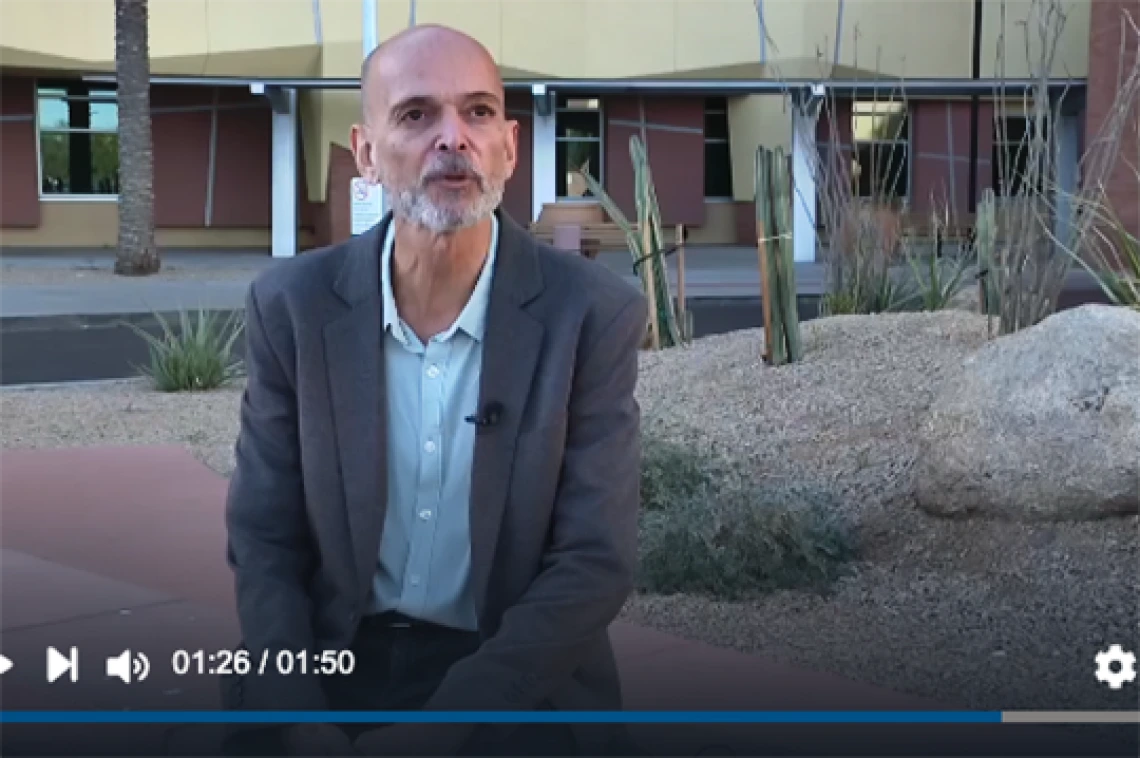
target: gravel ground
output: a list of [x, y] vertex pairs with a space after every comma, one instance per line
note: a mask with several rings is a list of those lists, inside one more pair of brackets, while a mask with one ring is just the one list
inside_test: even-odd
[[1136, 686], [1113, 692], [1094, 680], [1094, 654], [1114, 642], [1140, 651], [1140, 519], [1133, 517], [1090, 523], [1027, 524], [940, 520], [920, 512], [909, 499], [914, 448], [913, 432], [942, 380], [951, 380], [958, 362], [986, 340], [986, 319], [969, 313], [951, 312], [823, 319], [804, 323], [805, 359], [800, 365], [772, 368], [761, 363], [762, 332], [744, 331], [705, 338], [688, 351], [646, 354], [640, 387], [646, 430], [746, 464], [759, 477], [818, 478], [838, 490], [859, 530], [863, 554], [854, 571], [828, 598], [788, 591], [740, 603], [722, 603], [694, 597], [639, 597], [626, 606], [626, 618], [675, 634], [766, 655], [964, 707], [994, 709], [1088, 709], [1137, 707]]
[[[950, 377], [959, 360], [985, 340], [985, 319], [963, 312], [945, 313], [823, 319], [804, 323], [805, 361], [795, 366], [772, 368], [760, 363], [761, 337], [757, 330], [707, 337], [686, 350], [644, 355], [640, 390], [646, 430], [749, 464], [757, 476], [820, 477], [839, 491], [859, 531], [863, 554], [853, 571], [828, 597], [789, 591], [732, 604], [686, 596], [633, 598], [624, 617], [671, 633], [763, 655], [963, 707], [1018, 709], [1135, 708], [1137, 684], [1112, 692], [1093, 678], [1095, 652], [1115, 642], [1140, 651], [1140, 519], [1133, 517], [1090, 523], [1023, 524], [941, 520], [921, 514], [908, 500], [915, 423], [930, 403], [938, 382]], [[179, 443], [220, 474], [230, 473], [240, 387], [199, 395], [161, 395], [135, 381], [74, 388], [0, 391], [0, 422], [4, 448], [134, 443]]]

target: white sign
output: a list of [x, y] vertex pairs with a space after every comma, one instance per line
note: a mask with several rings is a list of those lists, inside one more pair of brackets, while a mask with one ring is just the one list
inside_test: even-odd
[[381, 185], [373, 184], [360, 177], [354, 177], [351, 181], [350, 195], [351, 199], [351, 235], [358, 235], [367, 231], [377, 224], [383, 216], [383, 194]]

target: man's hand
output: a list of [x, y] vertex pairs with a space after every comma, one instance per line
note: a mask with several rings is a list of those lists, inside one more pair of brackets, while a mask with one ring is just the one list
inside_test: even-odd
[[355, 743], [357, 754], [371, 756], [448, 756], [457, 754], [471, 732], [470, 726], [461, 724], [396, 724], [365, 732], [358, 737]]
[[352, 742], [345, 732], [332, 724], [301, 724], [287, 727], [281, 736], [288, 755], [295, 756], [353, 756], [357, 754]]

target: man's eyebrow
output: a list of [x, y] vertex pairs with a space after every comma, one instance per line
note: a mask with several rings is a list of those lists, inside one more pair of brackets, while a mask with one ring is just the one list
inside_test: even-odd
[[[424, 107], [432, 105], [435, 101], [432, 97], [421, 95], [415, 95], [403, 99], [393, 104], [389, 111], [393, 116], [411, 107]], [[497, 107], [503, 108], [502, 98], [493, 91], [475, 91], [463, 95], [462, 100], [467, 102], [476, 101], [486, 102], [491, 100]]]

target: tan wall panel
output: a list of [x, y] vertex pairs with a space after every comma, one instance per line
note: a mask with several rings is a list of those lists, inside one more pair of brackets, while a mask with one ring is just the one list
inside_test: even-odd
[[757, 95], [729, 99], [729, 129], [733, 176], [734, 199], [752, 201], [753, 193], [755, 151], [760, 144], [772, 149], [780, 147], [789, 152], [791, 147], [791, 115], [784, 105], [784, 97], [780, 95]]
[[[487, 47], [496, 60], [501, 60], [503, 46], [502, 5], [498, 0], [418, 0], [417, 5], [417, 24], [437, 23], [456, 28], [474, 37]], [[402, 16], [406, 23], [407, 13]]]
[[[1009, 78], [1028, 77], [1042, 59], [1043, 47], [1040, 43], [1039, 20], [1043, 17], [1038, 14], [1030, 16], [1033, 5], [1031, 0], [1005, 0], [1005, 34], [1004, 75]], [[1091, 0], [1068, 0], [1061, 5], [1067, 17], [1060, 37], [1052, 75], [1083, 77], [1088, 74], [1088, 53], [1090, 26]], [[995, 0], [987, 0], [984, 7], [982, 38], [981, 73], [983, 77], [994, 77], [1002, 74], [1001, 58], [998, 53], [999, 36], [1002, 31], [1002, 3]], [[1026, 54], [1026, 23], [1030, 19], [1029, 37], [1030, 53]]]
[[19, 247], [23, 246], [92, 247], [114, 247], [117, 243], [118, 212], [116, 201], [69, 202], [65, 201], [42, 201], [40, 205], [41, 219], [39, 228], [26, 230], [6, 229], [0, 234], [0, 241], [6, 246]]
[[[673, 4], [677, 44], [672, 45], [677, 69], [684, 70], [759, 60], [760, 52], [758, 17], [753, 3], [736, 0], [679, 0]], [[765, 6], [765, 22], [771, 34], [776, 34], [779, 39], [793, 41], [802, 36], [802, 22], [803, 12], [801, 4], [773, 3], [769, 0]]]
[[209, 0], [149, 0], [149, 36], [152, 72], [162, 74], [203, 75], [206, 65], [206, 51], [209, 50], [207, 24], [207, 8]]
[[[970, 75], [970, 57], [972, 30], [972, 3], [964, 0], [849, 0], [844, 5], [840, 63], [902, 77], [964, 77]], [[835, 2], [811, 2], [806, 27], [808, 47], [813, 51], [818, 45], [827, 61], [834, 61], [835, 29], [838, 10]]]
[[[751, 0], [418, 0], [418, 21], [450, 23], [475, 35], [506, 65], [564, 76], [624, 76], [757, 60], [760, 48], [757, 16]], [[152, 0], [152, 55], [156, 72], [192, 74], [354, 76], [361, 59], [361, 5], [359, 0], [320, 0], [319, 9], [325, 46], [323, 63], [314, 54], [296, 51], [316, 44], [313, 0]], [[841, 61], [902, 76], [969, 76], [973, 4], [965, 0], [845, 0]], [[87, 67], [110, 71], [114, 53], [114, 0], [3, 0], [0, 4], [0, 43], [24, 64], [34, 63], [52, 68]], [[765, 20], [771, 38], [770, 59], [833, 56], [838, 0], [764, 0]], [[1086, 75], [1090, 0], [1069, 0], [1067, 23], [1054, 74]], [[1032, 0], [1007, 0], [1008, 76], [1025, 76], [1024, 31], [1017, 25], [1026, 18]], [[984, 5], [983, 75], [995, 73], [1001, 1], [987, 0]], [[382, 40], [407, 27], [409, 0], [380, 0], [377, 30]]]
[[[503, 44], [501, 64], [558, 76], [581, 75], [594, 70], [600, 63], [588, 61], [582, 46], [588, 33], [593, 31], [586, 23], [588, 12], [586, 2], [564, 2], [558, 0], [544, 3], [520, 2], [507, 2], [502, 7], [502, 28]], [[606, 57], [620, 68], [620, 59], [629, 43], [628, 37], [622, 49], [608, 51]]]
[[[585, 27], [577, 45], [569, 51], [573, 53], [582, 75], [619, 77], [644, 75], [673, 70], [675, 66], [676, 31], [674, 15], [669, 3], [662, 3], [654, 10], [654, 4], [647, 5], [643, 0], [606, 0], [606, 2], [589, 2], [581, 3], [585, 12]], [[536, 69], [542, 72], [546, 68], [540, 66]]]
[[301, 136], [301, 154], [300, 159], [304, 165], [304, 179], [308, 197], [313, 202], [322, 202], [325, 198], [325, 177], [327, 173], [327, 162], [321, 159], [322, 154], [327, 152], [326, 144], [323, 134], [323, 95], [315, 90], [303, 90], [298, 95], [299, 125]]
[[[42, 219], [38, 229], [5, 229], [0, 232], [0, 244], [11, 247], [76, 248], [103, 248], [114, 249], [117, 245], [118, 211], [116, 202], [50, 201], [41, 203]], [[269, 228], [244, 229], [156, 229], [156, 240], [160, 248], [268, 248], [271, 240]], [[311, 234], [301, 233], [302, 246], [310, 244]]]
[[[316, 44], [312, 0], [207, 0], [207, 30], [210, 53], [293, 47]], [[170, 3], [182, 0], [165, 0]]]
[[[688, 228], [688, 243], [692, 245], [706, 245], [735, 244], [737, 240], [737, 211], [734, 203], [718, 201], [714, 202], [706, 201], [704, 205], [705, 211], [704, 223], [700, 226]], [[675, 231], [671, 229], [666, 233], [669, 243], [673, 242]]]

